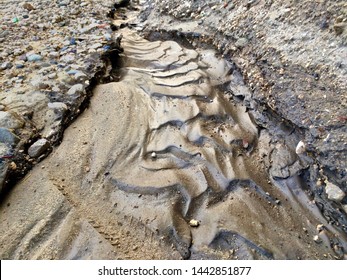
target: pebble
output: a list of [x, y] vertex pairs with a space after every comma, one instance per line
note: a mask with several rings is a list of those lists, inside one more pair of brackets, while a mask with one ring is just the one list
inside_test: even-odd
[[296, 154], [303, 154], [306, 150], [306, 146], [304, 142], [302, 141], [301, 141], [297, 144], [296, 149]]
[[42, 60], [42, 56], [37, 54], [31, 54], [33, 55], [29, 55], [27, 58], [28, 61], [33, 62], [39, 61]]
[[328, 199], [337, 202], [341, 202], [345, 196], [345, 193], [337, 186], [327, 181], [326, 183], [325, 190], [326, 193], [328, 197]]
[[154, 152], [151, 153], [151, 158], [155, 159], [157, 156], [158, 155]]
[[345, 213], [347, 214], [347, 204], [345, 205], [342, 206], [342, 207]]
[[52, 73], [48, 75], [48, 78], [50, 79], [54, 79], [58, 76], [57, 75], [56, 73]]
[[84, 86], [81, 84], [77, 84], [75, 85], [74, 85], [68, 90], [67, 95], [79, 95], [83, 93], [84, 91]]
[[322, 242], [321, 238], [317, 235], [316, 234], [313, 238], [314, 241], [318, 244]]
[[12, 63], [8, 62], [5, 62], [1, 64], [0, 69], [3, 70], [10, 69], [12, 67]]
[[200, 224], [201, 223], [197, 220], [193, 219], [189, 221], [189, 225], [192, 227], [198, 227]]
[[29, 147], [28, 152], [29, 156], [33, 158], [36, 158], [40, 156], [50, 147], [50, 143], [45, 139], [39, 139], [39, 140], [34, 143], [34, 144]]
[[319, 224], [318, 226], [317, 224], [317, 231], [319, 232], [323, 231], [325, 227], [324, 226], [323, 224]]
[[23, 4], [23, 8], [29, 11], [31, 11], [35, 9], [32, 4], [26, 2], [26, 3]]

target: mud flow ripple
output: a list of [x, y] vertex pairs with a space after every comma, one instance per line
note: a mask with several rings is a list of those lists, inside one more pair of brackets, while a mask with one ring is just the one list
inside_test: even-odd
[[[279, 179], [275, 181], [264, 164], [264, 154], [277, 154], [270, 149], [270, 139], [260, 131], [245, 107], [233, 103], [223, 89], [231, 87], [247, 91], [238, 73], [231, 71], [231, 64], [217, 57], [213, 50], [195, 50], [185, 48], [173, 41], [147, 41], [132, 31], [127, 30], [122, 41], [124, 52], [120, 56], [122, 66], [119, 81], [100, 85], [95, 88], [90, 106], [65, 133], [63, 142], [46, 161], [44, 170], [37, 168], [20, 184], [24, 186], [44, 184], [62, 192], [70, 208], [66, 212], [76, 214], [76, 221], [86, 221], [100, 238], [107, 241], [120, 258], [145, 258], [270, 259], [325, 258], [342, 257], [347, 247], [345, 235], [339, 228], [329, 224], [304, 190], [305, 184], [300, 175], [291, 171], [300, 165], [295, 154], [288, 153], [289, 165], [272, 171]], [[77, 227], [71, 234], [73, 241], [59, 257], [82, 257], [76, 253], [80, 245], [76, 240], [81, 239], [83, 227]], [[99, 242], [88, 244], [93, 248], [98, 248]], [[325, 228], [317, 233], [317, 226], [322, 224]], [[285, 168], [291, 175], [283, 175]]]

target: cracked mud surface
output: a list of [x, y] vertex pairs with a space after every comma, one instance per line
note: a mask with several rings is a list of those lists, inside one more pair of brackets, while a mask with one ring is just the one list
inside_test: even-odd
[[339, 259], [346, 258], [347, 243], [346, 230], [347, 222], [340, 201], [333, 202], [326, 199], [324, 191], [316, 185], [319, 171], [316, 163], [310, 156], [295, 149], [302, 136], [301, 130], [270, 112], [259, 112], [243, 105], [238, 96], [252, 96], [239, 70], [230, 60], [225, 60], [212, 49], [194, 48], [169, 40], [149, 41], [140, 36], [134, 29], [126, 27], [117, 32], [123, 36], [121, 43], [124, 53], [110, 53], [110, 61], [118, 67], [110, 71], [109, 82], [96, 86], [89, 106], [65, 132], [62, 142], [49, 157], [40, 163], [4, 198], [0, 206], [0, 258], [5, 259]]

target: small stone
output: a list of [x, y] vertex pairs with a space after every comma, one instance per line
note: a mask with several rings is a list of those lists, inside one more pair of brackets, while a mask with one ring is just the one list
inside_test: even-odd
[[51, 102], [53, 103], [48, 103], [48, 107], [51, 109], [59, 111], [66, 111], [68, 108], [66, 104], [62, 102]]
[[26, 2], [26, 3], [23, 4], [23, 8], [29, 11], [31, 11], [35, 9], [32, 5], [32, 4]]
[[157, 157], [157, 154], [154, 152], [151, 153], [151, 158], [153, 158], [153, 159]]
[[241, 48], [245, 47], [248, 43], [248, 39], [246, 38], [240, 38], [235, 42], [235, 46], [239, 48]]
[[342, 207], [345, 213], [347, 214], [347, 204], [345, 205], [342, 206]]
[[30, 147], [28, 150], [29, 157], [36, 158], [42, 155], [50, 146], [48, 140], [44, 139], [40, 139], [37, 141], [32, 145]]
[[9, 69], [13, 66], [12, 63], [8, 62], [5, 62], [1, 64], [0, 69], [3, 70]]
[[319, 224], [318, 226], [317, 224], [317, 231], [319, 232], [323, 231], [325, 227], [324, 226], [323, 224]]
[[90, 172], [90, 167], [85, 167], [85, 172], [88, 172], [86, 173]]
[[314, 241], [318, 244], [322, 242], [321, 238], [317, 235], [316, 234], [313, 238]]
[[296, 150], [296, 154], [299, 154], [297, 155], [304, 153], [306, 150], [306, 146], [304, 142], [302, 141], [300, 141], [297, 145]]
[[346, 28], [347, 24], [345, 23], [336, 23], [333, 27], [335, 32], [337, 35], [341, 35], [343, 33]]
[[28, 61], [33, 62], [39, 61], [42, 60], [42, 56], [37, 54], [31, 54], [33, 55], [29, 55], [27, 58]]
[[345, 196], [345, 193], [337, 186], [327, 181], [326, 183], [325, 190], [326, 193], [328, 197], [328, 199], [337, 202], [341, 202]]
[[75, 78], [78, 82], [82, 82], [88, 79], [88, 76], [84, 73], [80, 71], [79, 71], [75, 74]]
[[193, 219], [189, 221], [189, 225], [192, 227], [198, 227], [200, 224], [201, 223], [197, 220]]
[[48, 78], [50, 79], [54, 79], [58, 76], [57, 75], [56, 73], [52, 73], [48, 75]]
[[11, 162], [9, 165], [10, 170], [14, 170], [13, 171], [17, 169], [17, 166], [15, 162]]
[[84, 91], [84, 86], [81, 84], [75, 84], [77, 85], [73, 85], [68, 91], [67, 94], [70, 95], [79, 95], [83, 93]]

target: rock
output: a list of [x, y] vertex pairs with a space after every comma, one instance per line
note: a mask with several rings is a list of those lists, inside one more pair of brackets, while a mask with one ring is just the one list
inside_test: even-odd
[[50, 143], [45, 139], [41, 139], [37, 141], [32, 145], [31, 145], [29, 149], [28, 148], [28, 153], [30, 157], [35, 158], [36, 158], [40, 156], [50, 147]]
[[28, 61], [33, 62], [39, 61], [42, 60], [42, 56], [37, 54], [32, 54], [28, 56], [27, 59]]
[[84, 86], [81, 84], [77, 84], [73, 86], [68, 90], [67, 94], [72, 96], [73, 95], [82, 95], [80, 94], [84, 93]]
[[76, 59], [75, 55], [68, 54], [63, 56], [59, 59], [63, 62], [65, 63], [69, 63], [67, 64], [74, 62]]
[[200, 224], [201, 223], [197, 220], [193, 219], [189, 221], [189, 225], [192, 227], [198, 227]]
[[25, 2], [27, 3], [24, 3], [22, 7], [27, 10], [30, 11], [34, 10], [35, 9], [32, 5], [32, 4]]
[[342, 206], [342, 207], [346, 214], [347, 214], [347, 204], [345, 205]]
[[12, 63], [8, 62], [5, 62], [1, 64], [0, 69], [3, 70], [9, 69], [13, 66]]
[[88, 79], [88, 76], [84, 73], [80, 71], [79, 71], [75, 74], [75, 77], [76, 81], [81, 82], [82, 82]]
[[336, 23], [333, 27], [335, 32], [337, 35], [341, 35], [344, 31], [346, 29], [347, 25], [346, 23]]
[[48, 75], [48, 78], [50, 79], [54, 79], [58, 76], [57, 75], [56, 73], [52, 73]]
[[313, 238], [314, 241], [318, 244], [322, 242], [321, 238], [317, 235], [316, 234]]
[[276, 147], [271, 155], [271, 159], [273, 162], [270, 171], [271, 176], [275, 179], [285, 179], [296, 174], [301, 170], [305, 168], [298, 158], [297, 154], [285, 145], [278, 145]]
[[246, 38], [240, 38], [235, 42], [235, 46], [239, 48], [241, 48], [245, 47], [248, 43], [248, 39]]
[[151, 158], [155, 159], [157, 156], [158, 155], [154, 152], [151, 153]]
[[16, 129], [20, 128], [24, 126], [24, 122], [16, 117], [11, 113], [6, 111], [0, 111], [0, 127], [3, 127], [9, 129]]
[[304, 153], [306, 150], [306, 146], [304, 142], [302, 141], [300, 141], [297, 146], [296, 149], [296, 154], [299, 154], [297, 155]]
[[319, 232], [323, 231], [325, 227], [324, 226], [323, 224], [318, 224], [317, 227], [317, 231]]
[[327, 182], [325, 187], [325, 191], [328, 197], [328, 199], [337, 202], [341, 202], [345, 196], [345, 193], [337, 186], [329, 182]]
[[13, 146], [18, 143], [20, 139], [14, 134], [7, 129], [2, 127], [0, 127], [0, 143], [5, 143], [11, 146]]
[[61, 102], [55, 102], [51, 103], [48, 103], [48, 107], [51, 109], [59, 111], [63, 111], [65, 112], [68, 108], [66, 104]]

